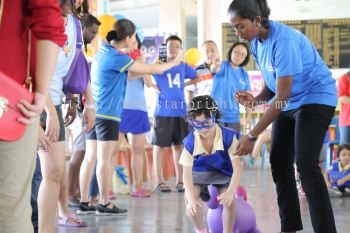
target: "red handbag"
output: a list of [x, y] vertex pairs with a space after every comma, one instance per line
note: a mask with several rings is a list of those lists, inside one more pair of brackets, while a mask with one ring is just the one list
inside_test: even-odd
[[0, 71], [0, 84], [1, 82], [0, 91], [0, 141], [13, 141], [17, 140], [22, 137], [26, 129], [26, 125], [20, 123], [17, 119], [23, 116], [19, 109], [16, 106], [21, 99], [28, 101], [31, 104], [33, 100], [33, 96], [31, 92], [5, 74]]
[[[0, 141], [14, 141], [20, 139], [26, 130], [26, 126], [18, 121], [18, 118], [23, 116], [20, 110], [16, 106], [21, 99], [25, 100], [31, 103], [33, 102], [32, 85], [32, 80], [29, 75], [30, 53], [30, 43], [31, 45], [30, 31], [28, 34], [28, 50], [27, 77], [23, 86], [12, 79], [4, 73], [0, 71], [0, 130]], [[0, 22], [1, 24], [1, 19], [4, 1], [2, 0], [0, 8]], [[27, 90], [26, 85], [28, 88]]]

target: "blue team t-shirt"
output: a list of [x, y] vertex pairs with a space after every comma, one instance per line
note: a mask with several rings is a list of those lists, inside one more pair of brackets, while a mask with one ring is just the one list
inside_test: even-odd
[[330, 71], [308, 38], [300, 32], [286, 25], [273, 21], [269, 21], [270, 25], [268, 37], [264, 42], [260, 42], [257, 37], [252, 40], [251, 45], [251, 51], [262, 73], [266, 85], [272, 92], [276, 93], [276, 79], [288, 76], [292, 76], [293, 80], [290, 98], [284, 111], [295, 109], [306, 104], [322, 104], [332, 106], [336, 106], [337, 101], [335, 80], [333, 79]]
[[93, 97], [97, 105], [96, 118], [100, 118], [120, 122], [121, 114], [123, 106], [127, 79], [127, 69], [135, 62], [126, 54], [117, 50], [109, 44], [105, 43], [96, 55], [91, 69], [92, 87], [92, 91]]
[[147, 112], [147, 105], [144, 92], [144, 82], [143, 78], [138, 78], [140, 79], [131, 80], [127, 80], [126, 93], [125, 95], [123, 108], [125, 109], [136, 110], [140, 110], [146, 112]]
[[214, 99], [218, 105], [219, 110], [222, 115], [220, 119], [221, 122], [230, 123], [235, 123], [240, 122], [240, 116], [239, 105], [235, 99], [235, 95], [237, 91], [250, 91], [251, 87], [249, 77], [246, 71], [242, 67], [234, 68], [231, 65], [229, 61], [224, 61], [220, 66], [219, 72], [214, 75], [214, 79], [213, 84], [211, 95]]
[[159, 75], [153, 75], [157, 85], [159, 88], [161, 93], [158, 96], [158, 100], [155, 111], [154, 116], [180, 117], [183, 117], [187, 115], [187, 106], [185, 101], [184, 90], [184, 79], [194, 79], [196, 76], [196, 71], [192, 67], [185, 63], [181, 63], [181, 64], [170, 69]]

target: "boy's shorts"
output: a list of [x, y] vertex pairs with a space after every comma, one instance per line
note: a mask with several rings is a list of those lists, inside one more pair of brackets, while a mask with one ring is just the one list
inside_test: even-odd
[[154, 120], [154, 133], [152, 143], [154, 145], [162, 147], [169, 147], [173, 145], [181, 145], [183, 144], [183, 140], [187, 135], [189, 131], [188, 130], [188, 125], [183, 117], [170, 117], [156, 116]]

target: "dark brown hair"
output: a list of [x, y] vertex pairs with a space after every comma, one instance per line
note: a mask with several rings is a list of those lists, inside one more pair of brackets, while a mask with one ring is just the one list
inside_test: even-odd
[[123, 40], [128, 37], [130, 37], [134, 34], [136, 30], [136, 26], [135, 25], [131, 20], [127, 19], [119, 19], [114, 25], [112, 30], [107, 34], [106, 40], [110, 43], [113, 39], [114, 40], [118, 42]]
[[348, 143], [340, 145], [339, 146], [337, 152], [337, 158], [339, 158], [340, 154], [341, 151], [345, 149], [349, 150], [350, 152], [350, 144], [346, 144]]
[[189, 103], [188, 108], [188, 118], [190, 119], [194, 119], [198, 116], [202, 115], [203, 114], [208, 118], [210, 118], [215, 112], [216, 114], [216, 121], [217, 123], [221, 115], [218, 110], [218, 108], [217, 104], [213, 98], [211, 96], [207, 95], [203, 95], [201, 96], [197, 96], [192, 99]]
[[75, 7], [75, 0], [70, 0], [72, 8], [72, 14], [79, 19], [81, 19], [85, 14], [89, 14], [89, 7], [88, 0], [84, 0], [80, 7], [77, 10]]
[[270, 9], [267, 4], [266, 0], [234, 0], [230, 5], [228, 11], [228, 13], [236, 13], [240, 18], [244, 19], [248, 19], [252, 21], [256, 18], [254, 17], [260, 16], [261, 18], [261, 24], [264, 28], [268, 28], [269, 26], [269, 21]]
[[82, 17], [81, 21], [82, 21], [83, 28], [93, 27], [91, 26], [95, 25], [100, 26], [101, 24], [101, 22], [94, 16], [90, 14], [86, 14]]
[[179, 41], [182, 46], [182, 42], [181, 38], [176, 35], [172, 35], [170, 36], [166, 39], [166, 43], [168, 43], [168, 41]]

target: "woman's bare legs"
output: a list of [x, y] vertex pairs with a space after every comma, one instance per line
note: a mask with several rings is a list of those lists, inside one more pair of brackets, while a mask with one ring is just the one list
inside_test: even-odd
[[55, 233], [56, 219], [56, 212], [58, 200], [59, 199], [60, 187], [64, 172], [64, 165], [65, 161], [64, 150], [64, 142], [60, 141], [52, 144], [50, 152], [46, 152], [42, 150], [38, 152], [41, 164], [42, 177], [43, 177], [39, 190], [38, 195], [39, 224], [39, 233]]

